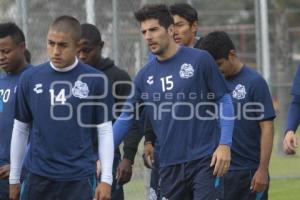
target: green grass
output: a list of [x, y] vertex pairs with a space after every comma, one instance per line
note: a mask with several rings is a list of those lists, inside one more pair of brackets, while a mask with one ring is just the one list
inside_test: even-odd
[[142, 200], [146, 199], [145, 196], [145, 181], [140, 179], [139, 180], [135, 180], [131, 182], [130, 183], [130, 184], [125, 185], [124, 189], [125, 197], [126, 200]]
[[300, 180], [298, 179], [296, 180], [275, 180], [271, 181], [271, 183], [269, 193], [269, 200], [299, 200], [300, 198]]

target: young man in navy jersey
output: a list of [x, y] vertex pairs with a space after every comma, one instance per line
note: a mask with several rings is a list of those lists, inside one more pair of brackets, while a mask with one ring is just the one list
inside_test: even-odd
[[[198, 39], [197, 35], [198, 27], [198, 14], [196, 10], [190, 5], [186, 3], [175, 3], [170, 6], [169, 9], [173, 17], [174, 23], [174, 39], [177, 44], [189, 47], [193, 47], [198, 45]], [[152, 169], [151, 173], [150, 188], [150, 195], [155, 196], [159, 198], [159, 160], [158, 156], [159, 148], [158, 143], [155, 143], [155, 135], [152, 128], [151, 123], [146, 119], [145, 143], [144, 148], [144, 156], [143, 156], [146, 166]], [[155, 150], [153, 148], [155, 145]]]
[[[93, 198], [99, 200], [105, 200], [110, 198], [112, 179], [112, 167], [114, 147], [113, 143], [112, 128], [110, 112], [113, 101], [109, 84], [104, 74], [95, 69], [80, 62], [76, 57], [80, 35], [80, 24], [75, 18], [68, 16], [60, 16], [50, 26], [47, 37], [47, 48], [50, 61], [28, 70], [23, 74], [20, 80], [17, 93], [15, 119], [12, 136], [11, 147], [11, 168], [9, 180], [10, 184], [10, 198], [14, 200], [18, 199], [21, 167], [29, 134], [28, 130], [31, 126], [30, 146], [25, 163], [26, 168], [29, 172], [24, 188], [26, 199], [44, 199], [89, 200]], [[96, 157], [93, 148], [92, 139], [94, 134], [98, 135], [99, 144], [98, 155], [102, 165], [102, 173], [101, 182], [94, 191], [96, 183], [95, 170]]]
[[[111, 59], [102, 57], [102, 49], [104, 45], [104, 41], [102, 41], [100, 32], [97, 27], [91, 24], [81, 24], [81, 38], [79, 43], [79, 47], [78, 56], [83, 62], [92, 66], [101, 71], [105, 74], [112, 85], [115, 84], [114, 90], [113, 92], [116, 105], [119, 105], [117, 109], [122, 109], [122, 104], [131, 91], [131, 80], [129, 75], [123, 70], [117, 67]], [[114, 154], [113, 177], [112, 193], [111, 198], [113, 200], [120, 200], [124, 199], [124, 194], [122, 185], [130, 181], [132, 174], [132, 166], [134, 162], [134, 158], [137, 151], [139, 141], [141, 140], [142, 136], [139, 132], [139, 126], [135, 126], [131, 131], [127, 137], [132, 139], [128, 142], [125, 138], [124, 145], [124, 157], [121, 163], [120, 161], [121, 157], [120, 149], [117, 146]]]
[[12, 23], [4, 23], [0, 25], [0, 68], [5, 72], [0, 78], [0, 146], [0, 200], [9, 200], [9, 183], [8, 179], [10, 170], [10, 148], [11, 136], [13, 127], [15, 104], [15, 97], [17, 85], [21, 74], [29, 67], [26, 61], [25, 54], [24, 54], [26, 47], [24, 34], [21, 30], [16, 24]]
[[285, 136], [283, 142], [283, 149], [286, 154], [291, 155], [295, 154], [298, 146], [298, 141], [296, 133], [297, 128], [300, 122], [300, 66], [299, 64], [296, 74], [294, 78], [291, 92], [292, 98], [289, 106], [288, 113], [288, 117], [286, 127]]
[[[159, 144], [160, 171], [161, 181], [161, 199], [183, 199], [193, 193], [193, 199], [216, 199], [218, 195], [214, 183], [216, 176], [223, 176], [229, 167], [231, 138], [233, 126], [233, 109], [230, 95], [223, 78], [218, 69], [213, 59], [207, 52], [180, 46], [176, 44], [173, 38], [174, 34], [173, 19], [166, 5], [155, 4], [145, 6], [134, 14], [141, 27], [141, 32], [151, 51], [156, 57], [144, 66], [138, 73], [134, 80], [135, 88], [135, 95], [128, 100], [127, 108], [114, 124], [114, 138], [119, 143], [126, 134], [134, 120], [134, 112], [143, 107], [151, 122]], [[218, 122], [218, 108], [227, 118], [221, 117]]]
[[231, 149], [232, 151], [232, 158], [230, 168], [224, 177], [224, 190], [225, 200], [241, 199], [244, 200], [268, 199], [268, 194], [269, 176], [268, 174], [269, 162], [272, 150], [274, 132], [273, 123], [275, 116], [271, 96], [266, 81], [254, 70], [242, 63], [238, 57], [233, 43], [229, 37], [225, 32], [220, 32], [216, 31], [209, 34], [202, 39], [200, 43], [200, 48], [208, 51], [214, 58], [219, 66], [220, 70], [225, 76], [227, 85], [232, 92], [232, 97], [234, 105], [236, 118]]

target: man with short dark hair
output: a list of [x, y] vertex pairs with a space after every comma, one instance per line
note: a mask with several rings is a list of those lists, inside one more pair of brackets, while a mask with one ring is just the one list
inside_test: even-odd
[[[9, 180], [10, 184], [10, 199], [18, 200], [21, 167], [25, 154], [25, 150], [29, 134], [28, 128], [31, 127], [30, 146], [25, 162], [26, 168], [29, 172], [24, 185], [26, 193], [24, 199], [33, 200], [41, 199], [46, 200], [60, 199], [69, 200], [88, 200], [92, 199], [103, 200], [110, 199], [112, 179], [112, 167], [114, 146], [112, 133], [111, 112], [113, 100], [106, 76], [93, 68], [78, 61], [77, 56], [78, 44], [80, 37], [80, 25], [77, 19], [70, 16], [60, 16], [50, 25], [47, 37], [47, 50], [50, 61], [27, 70], [21, 77], [17, 93], [15, 118], [12, 136], [11, 147], [11, 168]], [[99, 141], [98, 156], [102, 165], [101, 183], [96, 187], [95, 165], [96, 159], [92, 141], [96, 133]]]
[[[186, 3], [176, 3], [169, 6], [170, 13], [172, 14], [174, 22], [174, 39], [176, 43], [185, 46], [190, 47], [194, 47], [199, 44], [197, 35], [198, 27], [198, 14], [195, 8], [190, 5]], [[150, 193], [153, 197], [153, 194], [159, 198], [159, 156], [158, 158], [159, 147], [158, 143], [154, 141], [156, 138], [149, 120], [146, 120], [145, 127], [145, 134], [144, 153], [143, 157], [145, 163], [147, 167], [151, 168]], [[155, 152], [154, 149], [154, 145], [155, 147]]]
[[[225, 200], [240, 199], [247, 200], [264, 199], [268, 199], [268, 192], [269, 178], [268, 176], [269, 162], [271, 156], [274, 132], [273, 123], [275, 116], [271, 96], [266, 81], [254, 70], [242, 63], [239, 59], [233, 43], [227, 33], [219, 31], [211, 32], [200, 41], [200, 48], [208, 51], [214, 58], [219, 66], [220, 71], [225, 75], [226, 82], [232, 93], [232, 98], [234, 103], [236, 118], [231, 149], [232, 149], [232, 159], [230, 168], [223, 178], [224, 182], [224, 190]], [[249, 112], [246, 110], [252, 110]]]
[[[174, 21], [166, 5], [154, 4], [146, 5], [135, 13], [136, 20], [141, 24], [141, 32], [151, 52], [155, 57], [140, 70], [134, 80], [135, 88], [135, 95], [128, 100], [128, 107], [134, 108], [133, 112], [128, 111], [122, 113], [113, 126], [114, 132], [114, 138], [119, 143], [128, 131], [131, 124], [134, 120], [134, 113], [141, 108], [145, 111], [151, 122], [159, 144], [161, 187], [162, 199], [184, 199], [192, 193], [193, 199], [205, 200], [218, 198], [219, 194], [213, 183], [217, 176], [223, 176], [229, 167], [230, 159], [230, 148], [233, 124], [233, 120], [229, 119], [234, 115], [231, 100], [223, 78], [211, 56], [207, 52], [178, 45], [174, 40]], [[219, 117], [215, 112], [219, 107], [223, 115], [229, 118]], [[215, 117], [209, 118], [211, 112], [216, 114]], [[197, 114], [193, 112], [196, 108]]]
[[198, 14], [195, 8], [194, 8], [190, 5], [186, 3], [175, 3], [177, 4], [172, 4], [169, 8], [174, 20], [174, 38], [176, 43], [180, 44], [185, 46], [192, 47], [196, 46], [198, 42], [197, 34], [198, 28]]
[[22, 31], [16, 24], [12, 23], [4, 23], [0, 25], [0, 67], [4, 72], [0, 78], [0, 147], [0, 200], [9, 200], [9, 183], [8, 179], [10, 171], [10, 144], [13, 125], [15, 105], [15, 95], [17, 86], [20, 76], [29, 66], [26, 61], [24, 53], [26, 48], [25, 39], [24, 35]]
[[[97, 27], [91, 24], [81, 24], [81, 38], [79, 43], [79, 47], [78, 56], [83, 62], [90, 65], [103, 72], [107, 76], [109, 81], [110, 81], [111, 85], [115, 85], [113, 93], [117, 109], [119, 110], [122, 108], [122, 104], [130, 93], [131, 89], [131, 80], [128, 74], [123, 70], [117, 67], [111, 59], [102, 57], [102, 50], [104, 42], [101, 38], [101, 34]], [[113, 200], [120, 200], [124, 199], [124, 194], [122, 185], [130, 181], [132, 173], [132, 166], [134, 162], [134, 158], [137, 151], [137, 146], [139, 142], [142, 137], [137, 126], [129, 133], [128, 137], [131, 136], [131, 142], [133, 137], [136, 141], [134, 146], [125, 140], [124, 145], [124, 158], [120, 164], [121, 154], [119, 148], [115, 147], [116, 148], [114, 156], [113, 175], [112, 195], [111, 198]], [[120, 113], [115, 113], [118, 115]]]

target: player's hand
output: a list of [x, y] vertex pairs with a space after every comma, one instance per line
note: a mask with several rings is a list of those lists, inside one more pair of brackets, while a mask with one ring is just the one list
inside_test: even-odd
[[144, 163], [146, 167], [152, 169], [154, 165], [154, 148], [152, 144], [150, 143], [145, 143], [144, 148], [144, 152], [143, 157]]
[[99, 179], [101, 172], [101, 165], [100, 160], [97, 160], [96, 163], [96, 175], [98, 179]]
[[128, 183], [130, 181], [132, 174], [132, 161], [128, 159], [124, 158], [120, 163], [117, 168], [117, 182], [121, 185]]
[[213, 154], [212, 160], [210, 166], [215, 166], [214, 168], [213, 175], [217, 176], [219, 177], [224, 175], [228, 170], [230, 165], [231, 155], [230, 147], [227, 145], [219, 145], [218, 147]]
[[284, 140], [283, 141], [283, 150], [285, 153], [289, 155], [294, 154], [296, 153], [296, 149], [298, 145], [297, 137], [293, 131], [288, 131], [285, 136]]
[[255, 173], [252, 179], [251, 186], [252, 187], [250, 189], [254, 192], [262, 192], [266, 190], [269, 181], [268, 174], [268, 170], [261, 169], [259, 168]]
[[97, 187], [95, 193], [94, 199], [92, 200], [109, 200], [111, 197], [111, 185], [107, 184], [109, 183], [101, 182]]
[[20, 184], [10, 184], [9, 189], [9, 199], [12, 200], [19, 200], [20, 188]]
[[10, 166], [11, 165], [7, 164], [0, 167], [0, 179], [5, 179], [9, 177], [10, 170]]

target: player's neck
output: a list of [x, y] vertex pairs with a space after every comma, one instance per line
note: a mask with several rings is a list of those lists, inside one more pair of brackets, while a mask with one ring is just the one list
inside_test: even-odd
[[27, 64], [26, 60], [22, 60], [20, 64], [17, 66], [19, 67], [16, 67], [13, 71], [7, 72], [10, 74], [17, 74], [25, 68]]
[[241, 70], [244, 64], [238, 60], [234, 63], [234, 66], [232, 71], [231, 76], [234, 76], [238, 74]]
[[188, 47], [193, 48], [196, 42], [197, 41], [195, 37], [193, 37], [190, 42], [187, 46]]
[[78, 60], [76, 56], [74, 62], [74, 63], [69, 66], [61, 68], [55, 67], [51, 61], [50, 63], [51, 67], [56, 71], [61, 72], [66, 72], [71, 70], [75, 68], [79, 61]]
[[162, 61], [166, 60], [170, 58], [176, 54], [179, 47], [179, 45], [174, 42], [170, 42], [169, 46], [166, 50], [165, 52], [160, 55], [157, 55], [157, 59], [161, 61]]

